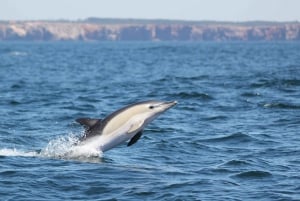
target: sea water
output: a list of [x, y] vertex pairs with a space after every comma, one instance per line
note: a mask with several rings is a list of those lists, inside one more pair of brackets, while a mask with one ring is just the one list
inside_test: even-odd
[[[49, 42], [1, 42], [0, 48], [0, 200], [173, 200], [300, 200], [300, 42], [224, 42], [220, 43], [208, 42], [203, 43], [183, 42]], [[78, 157], [72, 157], [74, 145], [83, 134], [83, 128], [73, 120], [81, 117], [102, 118], [123, 106], [143, 100], [176, 100], [180, 103], [147, 126], [141, 139], [134, 145], [128, 148], [125, 144], [97, 156], [88, 154]]]

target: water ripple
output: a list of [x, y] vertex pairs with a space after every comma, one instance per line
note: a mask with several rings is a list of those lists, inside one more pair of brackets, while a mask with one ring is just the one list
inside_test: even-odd
[[197, 99], [209, 101], [209, 100], [213, 100], [214, 98], [210, 95], [205, 93], [193, 92], [187, 93], [189, 92], [181, 92], [179, 93], [171, 94], [170, 96], [179, 98], [180, 99]]
[[253, 170], [251, 171], [247, 171], [239, 173], [233, 176], [234, 178], [245, 179], [263, 179], [267, 178], [272, 177], [272, 174], [270, 172], [257, 170]]
[[253, 164], [245, 160], [231, 160], [222, 165], [227, 166], [234, 166], [232, 167], [241, 166], [249, 166]]
[[300, 105], [293, 104], [287, 103], [274, 102], [272, 103], [266, 103], [260, 104], [265, 108], [269, 108], [273, 109], [271, 108], [278, 109], [298, 109], [296, 110], [300, 109]]
[[208, 142], [229, 143], [236, 144], [243, 143], [247, 143], [255, 141], [257, 141], [257, 139], [253, 137], [244, 133], [238, 132], [239, 133], [235, 133], [228, 135], [215, 138], [212, 138], [204, 140], [202, 140]]

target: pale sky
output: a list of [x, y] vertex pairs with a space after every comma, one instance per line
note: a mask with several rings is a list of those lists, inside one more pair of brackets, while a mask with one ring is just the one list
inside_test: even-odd
[[146, 0], [58, 0], [0, 0], [0, 20], [53, 20], [60, 19], [73, 20], [84, 19], [90, 17], [113, 18], [131, 18], [154, 19], [167, 19], [190, 20], [207, 20], [230, 21], [250, 21], [255, 20], [278, 21], [300, 21], [300, 0]]

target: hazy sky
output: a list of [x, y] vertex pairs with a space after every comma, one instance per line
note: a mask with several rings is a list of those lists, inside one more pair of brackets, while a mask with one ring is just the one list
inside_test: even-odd
[[71, 20], [84, 19], [88, 17], [119, 18], [133, 18], [156, 19], [171, 19], [194, 20], [210, 20], [233, 21], [265, 20], [272, 21], [300, 21], [300, 0], [146, 0], [59, 0], [0, 0], [0, 20], [26, 20], [49, 19], [67, 19]]

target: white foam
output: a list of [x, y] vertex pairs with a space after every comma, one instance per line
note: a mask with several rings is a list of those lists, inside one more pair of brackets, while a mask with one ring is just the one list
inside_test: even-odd
[[15, 156], [30, 157], [35, 157], [39, 154], [37, 152], [33, 151], [24, 151], [15, 149], [3, 148], [4, 149], [0, 149], [0, 156]]

